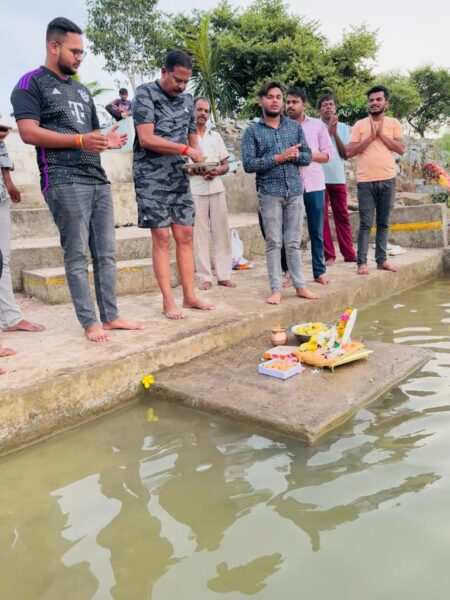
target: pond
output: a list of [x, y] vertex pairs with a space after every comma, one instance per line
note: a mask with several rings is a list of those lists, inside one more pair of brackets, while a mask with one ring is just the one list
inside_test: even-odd
[[213, 600], [314, 598], [321, 600], [440, 599], [447, 597], [450, 586], [450, 303], [449, 279], [441, 278], [391, 298], [360, 312], [354, 337], [395, 342], [400, 346], [411, 343], [434, 350], [433, 357], [423, 368], [371, 406], [359, 411], [349, 422], [310, 446], [280, 435], [174, 405], [150, 402], [154, 417], [149, 419], [148, 404], [138, 404], [0, 460], [0, 554], [1, 598], [9, 600]]

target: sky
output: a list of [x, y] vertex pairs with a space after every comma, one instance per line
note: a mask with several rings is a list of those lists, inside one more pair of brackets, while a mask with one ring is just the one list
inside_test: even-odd
[[[341, 39], [343, 32], [351, 26], [366, 24], [370, 30], [378, 30], [378, 39], [381, 45], [375, 65], [375, 73], [396, 69], [404, 72], [426, 63], [450, 68], [450, 54], [448, 40], [448, 30], [450, 19], [450, 2], [446, 0], [432, 0], [418, 3], [402, 0], [378, 0], [374, 2], [359, 2], [355, 0], [290, 0], [289, 4], [291, 11], [309, 20], [320, 21], [319, 31], [333, 44]], [[7, 116], [11, 111], [9, 99], [12, 89], [22, 75], [43, 63], [45, 55], [45, 32], [48, 22], [57, 16], [65, 16], [84, 28], [87, 16], [84, 0], [66, 4], [62, 10], [60, 0], [12, 0], [2, 12], [0, 20], [0, 62], [1, 66], [0, 89], [0, 113], [4, 113], [1, 122], [12, 123], [12, 119]], [[105, 88], [117, 88], [116, 80], [125, 85], [125, 76], [121, 74], [109, 75], [103, 70], [104, 60], [89, 53], [79, 71], [83, 81], [97, 80]], [[182, 4], [184, 12], [190, 12], [191, 8], [206, 9], [216, 6], [219, 0], [185, 0]], [[165, 12], [179, 12], [180, 0], [165, 0], [161, 4]], [[251, 4], [250, 0], [231, 0], [235, 7], [245, 7]], [[118, 94], [112, 90], [99, 98], [104, 103]]]

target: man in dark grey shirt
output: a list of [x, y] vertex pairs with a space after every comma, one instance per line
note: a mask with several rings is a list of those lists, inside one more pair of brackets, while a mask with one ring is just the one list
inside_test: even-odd
[[163, 311], [166, 317], [172, 319], [183, 319], [183, 314], [177, 307], [171, 288], [169, 243], [171, 230], [175, 240], [177, 261], [183, 290], [183, 307], [207, 310], [213, 307], [197, 298], [194, 287], [193, 229], [195, 214], [194, 203], [190, 192], [187, 172], [183, 170], [184, 156], [190, 157], [193, 162], [200, 162], [204, 159], [198, 145], [192, 96], [184, 93], [192, 73], [191, 59], [183, 52], [176, 50], [167, 55], [159, 80], [139, 86], [133, 104], [133, 116], [136, 128], [134, 147], [134, 178], [138, 207], [138, 227], [150, 228], [152, 237], [152, 254], [154, 270], [163, 298]]
[[[69, 288], [77, 316], [89, 341], [103, 342], [111, 339], [108, 331], [115, 329], [142, 329], [142, 325], [127, 320], [118, 316], [116, 294], [115, 238], [113, 209], [110, 185], [100, 162], [99, 154], [108, 148], [119, 148], [126, 142], [126, 137], [115, 133], [116, 125], [106, 136], [101, 133], [93, 100], [87, 88], [70, 77], [76, 74], [84, 56], [82, 31], [75, 23], [61, 17], [49, 22], [46, 38], [47, 55], [45, 64], [21, 77], [12, 94], [11, 100], [20, 135], [24, 142], [35, 146], [41, 178], [41, 188], [59, 231], [64, 253], [64, 261]], [[101, 323], [97, 319], [90, 289], [88, 274], [88, 248], [92, 255], [96, 296]]]

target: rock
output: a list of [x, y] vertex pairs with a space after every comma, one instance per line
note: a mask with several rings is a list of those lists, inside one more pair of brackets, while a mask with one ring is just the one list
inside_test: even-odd
[[425, 205], [432, 204], [432, 199], [429, 193], [425, 193], [403, 192], [399, 192], [396, 196], [397, 200], [402, 202], [404, 206], [408, 206]]

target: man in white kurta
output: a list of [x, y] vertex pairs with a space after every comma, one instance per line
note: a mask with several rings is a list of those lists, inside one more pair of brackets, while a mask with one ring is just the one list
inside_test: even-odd
[[209, 237], [211, 233], [213, 252], [213, 257], [218, 284], [227, 287], [236, 287], [231, 280], [231, 249], [225, 191], [221, 176], [228, 171], [228, 152], [221, 136], [215, 131], [206, 128], [210, 115], [210, 106], [208, 100], [204, 98], [198, 98], [195, 102], [195, 118], [199, 145], [207, 161], [218, 162], [219, 166], [215, 169], [198, 174], [193, 173], [190, 178], [190, 186], [195, 205], [194, 245], [197, 275], [200, 281], [199, 288], [205, 290], [212, 288], [213, 277], [209, 249]]

